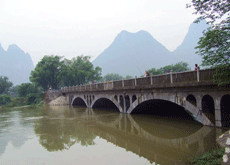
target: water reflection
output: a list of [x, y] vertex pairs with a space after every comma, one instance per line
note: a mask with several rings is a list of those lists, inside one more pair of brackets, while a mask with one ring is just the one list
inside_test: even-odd
[[[167, 118], [164, 119], [151, 116], [135, 115], [124, 114], [106, 110], [83, 108], [55, 107], [45, 107], [47, 108], [35, 109], [33, 110], [29, 109], [0, 113], [0, 157], [3, 152], [4, 153], [6, 146], [11, 141], [14, 147], [20, 147], [29, 139], [34, 136], [36, 136], [41, 146], [51, 153], [54, 151], [65, 151], [76, 145], [78, 147], [83, 146], [88, 148], [95, 146], [98, 137], [109, 142], [114, 146], [118, 146], [141, 157], [146, 158], [150, 163], [169, 164], [186, 164], [188, 159], [201, 154], [206, 151], [216, 147], [216, 137], [222, 133], [222, 129], [219, 129], [211, 127], [202, 126], [194, 122], [172, 120]], [[112, 146], [110, 150], [116, 150]]]
[[[8, 110], [10, 111], [5, 111], [0, 113], [0, 156], [3, 154], [9, 142], [11, 142], [14, 148], [19, 148], [30, 138], [27, 133], [28, 133], [29, 129], [25, 128], [27, 127], [22, 128], [21, 125], [21, 121], [19, 117], [21, 113], [20, 112], [22, 111], [14, 111]], [[21, 133], [22, 132], [24, 133]]]
[[[44, 114], [44, 118], [39, 119], [34, 125], [34, 129], [35, 133], [39, 136], [39, 143], [49, 151], [56, 151], [60, 150], [68, 149], [76, 143], [80, 143], [83, 146], [94, 145], [94, 140], [96, 136], [87, 128], [85, 127], [84, 123], [80, 122], [78, 119], [82, 114], [82, 113], [86, 111], [81, 109], [81, 110], [77, 112], [72, 112], [67, 109], [61, 109], [54, 107], [52, 107], [48, 110], [47, 108]], [[87, 118], [85, 118], [85, 122], [87, 122]]]
[[191, 156], [195, 156], [216, 147], [216, 143], [215, 139], [216, 135], [215, 128], [203, 126], [193, 122], [193, 123], [172, 120], [169, 122], [170, 119], [164, 119], [154, 118], [151, 116], [131, 115], [118, 113], [112, 111], [83, 108], [61, 109], [58, 107], [50, 107], [50, 110], [47, 110], [45, 114], [46, 118], [38, 120], [34, 128], [36, 134], [40, 136], [40, 144], [49, 151], [68, 149], [76, 143], [81, 143], [82, 146], [94, 145], [94, 139], [98, 136], [114, 144], [138, 155], [146, 158], [151, 162], [156, 162], [161, 164], [178, 163], [187, 161]]

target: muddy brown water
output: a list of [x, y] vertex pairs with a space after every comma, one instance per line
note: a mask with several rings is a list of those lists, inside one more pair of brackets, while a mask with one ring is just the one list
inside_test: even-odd
[[81, 107], [73, 108], [66, 106], [53, 106], [49, 107], [42, 107], [35, 109], [29, 108], [8, 110], [0, 113], [0, 164], [14, 164], [18, 165], [31, 164], [36, 164], [59, 165], [63, 164], [74, 165], [78, 164], [91, 165], [102, 165], [106, 164], [115, 165], [139, 165], [160, 164], [164, 165], [187, 164], [189, 159], [215, 148], [218, 146], [216, 138], [222, 134], [226, 129], [203, 126], [197, 122], [191, 121], [184, 121], [180, 119], [147, 115], [141, 115], [137, 114], [133, 115], [106, 110], [99, 109], [79, 108]]

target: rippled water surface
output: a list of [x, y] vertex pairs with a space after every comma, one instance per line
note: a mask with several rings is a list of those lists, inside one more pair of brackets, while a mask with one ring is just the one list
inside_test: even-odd
[[100, 110], [84, 108], [54, 107], [47, 107], [36, 109], [25, 109], [0, 112], [0, 164], [13, 164], [18, 165], [30, 164], [55, 165], [59, 164], [74, 165], [103, 165], [107, 164], [112, 165], [136, 165], [161, 164], [163, 165], [188, 164], [188, 159], [192, 158], [216, 147], [216, 137], [220, 135], [225, 130], [217, 128], [203, 126], [195, 122], [184, 121], [180, 120], [143, 115], [132, 115], [124, 114], [107, 110]]

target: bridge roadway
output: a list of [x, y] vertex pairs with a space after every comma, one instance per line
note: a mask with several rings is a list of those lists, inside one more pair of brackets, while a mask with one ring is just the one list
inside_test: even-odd
[[[126, 80], [114, 81], [92, 84], [82, 85], [70, 87], [64, 87], [61, 91], [62, 94], [68, 98], [70, 105], [81, 105], [92, 108], [109, 108], [115, 105], [118, 110], [123, 113], [132, 113], [145, 103], [150, 103], [155, 100], [162, 100], [167, 102], [165, 103], [174, 103], [184, 108], [192, 114], [199, 121], [204, 125], [221, 127], [230, 125], [230, 90], [229, 86], [218, 86], [213, 80], [214, 69], [206, 69], [208, 70], [188, 71], [186, 72], [172, 73], [141, 78], [130, 79]], [[177, 113], [176, 109], [172, 109], [176, 113]], [[154, 112], [154, 109], [149, 110]]]

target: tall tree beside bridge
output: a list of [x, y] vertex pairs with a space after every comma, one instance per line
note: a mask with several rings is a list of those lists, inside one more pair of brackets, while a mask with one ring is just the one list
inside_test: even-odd
[[32, 71], [31, 72], [30, 81], [34, 83], [38, 86], [42, 87], [45, 92], [49, 87], [52, 87], [52, 89], [57, 89], [61, 87], [62, 86], [71, 86], [83, 84], [87, 83], [89, 81], [97, 80], [101, 79], [101, 69], [100, 67], [96, 67], [94, 68], [93, 64], [88, 60], [90, 60], [90, 56], [84, 56], [82, 55], [72, 59], [73, 60], [66, 60], [68, 59], [61, 60], [62, 56], [56, 56], [50, 55], [52, 56], [45, 55], [42, 59], [36, 66], [34, 70]]
[[229, 68], [230, 64], [230, 42], [229, 44], [230, 38], [230, 0], [207, 0], [203, 1], [199, 0], [192, 0], [192, 3], [187, 5], [187, 7], [192, 7], [197, 11], [193, 14], [198, 14], [201, 16], [194, 22], [199, 22], [202, 20], [207, 20], [211, 27], [203, 32], [203, 37], [201, 37], [196, 48], [199, 55], [201, 55], [203, 60], [202, 65], [207, 67], [216, 68], [216, 73], [214, 76], [215, 81], [220, 85], [230, 84], [230, 72]]
[[51, 55], [52, 56], [45, 55], [39, 63], [38, 61], [38, 63], [33, 71], [31, 71], [30, 81], [35, 83], [37, 86], [41, 86], [45, 92], [49, 87], [52, 87], [53, 89], [57, 89], [60, 83], [60, 78], [61, 68], [63, 64], [63, 63], [61, 60], [62, 57], [61, 56], [57, 56]]
[[97, 80], [101, 79], [101, 68], [97, 66], [97, 67], [94, 68], [93, 64], [90, 61], [90, 56], [86, 56], [80, 55], [82, 56], [78, 56], [70, 60], [65, 59], [62, 67], [61, 78], [62, 82], [62, 86], [73, 86], [77, 85], [84, 84], [90, 81]]

